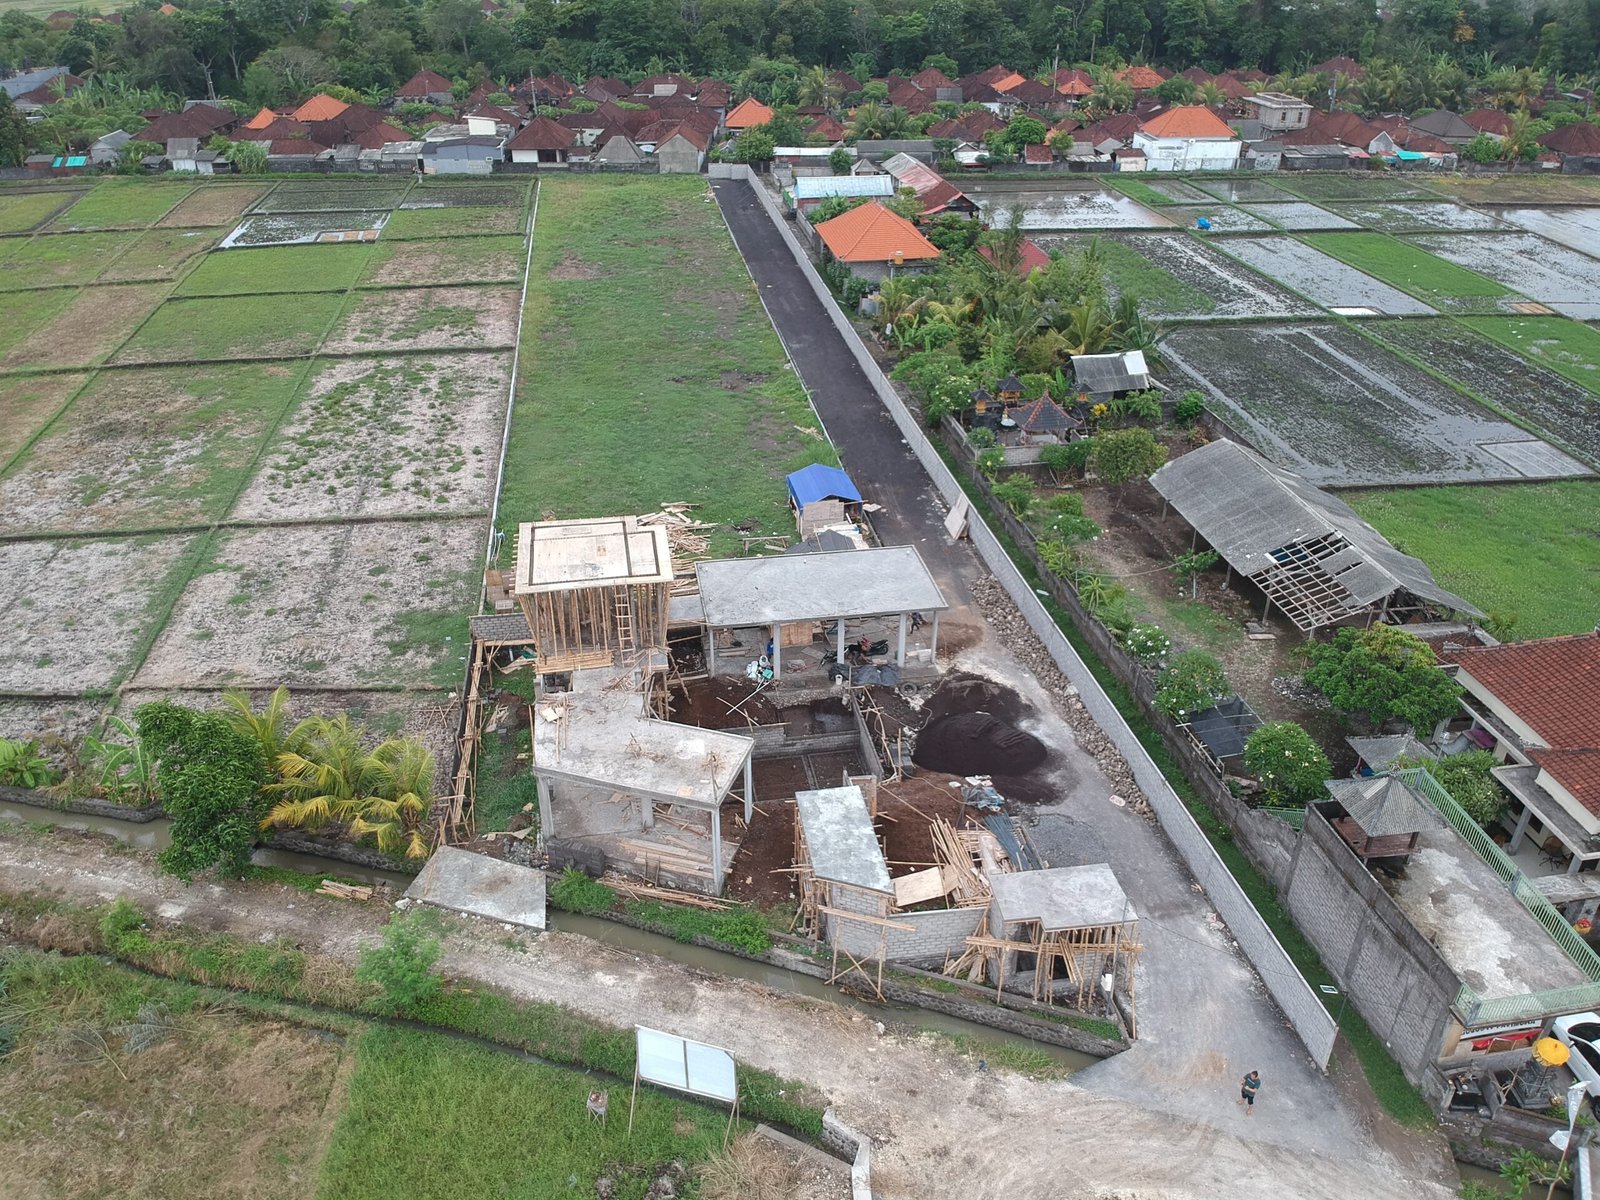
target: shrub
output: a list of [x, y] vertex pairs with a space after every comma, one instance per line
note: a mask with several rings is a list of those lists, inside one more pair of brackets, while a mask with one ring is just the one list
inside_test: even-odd
[[433, 970], [440, 953], [439, 939], [434, 932], [430, 914], [414, 911], [392, 919], [384, 929], [381, 946], [364, 948], [360, 953], [356, 977], [358, 982], [377, 985], [382, 991], [384, 1003], [396, 1014], [405, 1013], [434, 996], [440, 988], [441, 978]]
[[1005, 456], [1003, 448], [993, 447], [980, 452], [977, 456], [976, 465], [979, 471], [986, 477], [992, 479], [1005, 464]]
[[1091, 540], [1101, 533], [1100, 527], [1092, 520], [1083, 515], [1083, 496], [1076, 492], [1057, 492], [1041, 503], [1035, 505], [1033, 509], [1042, 535], [1054, 535], [1069, 542]]
[[1123, 484], [1135, 478], [1149, 475], [1166, 461], [1167, 453], [1147, 428], [1131, 428], [1099, 434], [1092, 440], [1095, 469], [1102, 481], [1113, 486]]
[[1161, 663], [1171, 651], [1171, 639], [1160, 627], [1152, 624], [1136, 624], [1131, 627], [1124, 640], [1124, 647], [1130, 655], [1144, 665], [1151, 666]]
[[1470, 162], [1481, 165], [1498, 161], [1502, 155], [1502, 146], [1500, 140], [1486, 133], [1479, 132], [1460, 152]]
[[40, 752], [38, 742], [31, 740], [0, 739], [0, 785], [32, 789], [44, 787], [56, 779], [56, 773]]
[[829, 164], [832, 174], [840, 176], [849, 174], [853, 162], [853, 158], [849, 151], [842, 146], [834, 149], [829, 156]]
[[967, 439], [970, 446], [977, 450], [991, 448], [997, 444], [997, 439], [993, 430], [985, 427], [978, 427], [967, 432]]
[[1130, 392], [1111, 401], [1110, 413], [1121, 420], [1155, 423], [1161, 419], [1160, 393], [1152, 389], [1134, 392]]
[[1220, 661], [1205, 651], [1191, 649], [1178, 655], [1163, 675], [1155, 700], [1156, 707], [1168, 716], [1181, 721], [1214, 705], [1217, 700], [1228, 694], [1228, 684]]
[[581, 914], [593, 915], [609, 911], [615, 904], [616, 894], [611, 888], [593, 879], [575, 868], [568, 867], [549, 889], [548, 896], [550, 903], [561, 910]]
[[1087, 466], [1095, 448], [1093, 439], [1084, 438], [1069, 443], [1046, 446], [1041, 452], [1040, 462], [1049, 470], [1058, 475], [1070, 471], [1075, 471], [1081, 475]]
[[1421, 767], [1431, 773], [1475, 822], [1486, 828], [1493, 826], [1504, 813], [1508, 802], [1508, 795], [1490, 772], [1500, 765], [1491, 751], [1476, 750], [1450, 756], [1441, 760], [1427, 759], [1419, 762], [1407, 761], [1402, 765]]
[[1033, 500], [1034, 492], [1031, 483], [1026, 479], [1019, 476], [1015, 476], [994, 486], [993, 491], [995, 498], [1003, 503], [1015, 515], [1021, 517], [1027, 513]]
[[1362, 631], [1340, 629], [1331, 642], [1311, 647], [1308, 652], [1312, 665], [1305, 675], [1306, 683], [1318, 689], [1342, 715], [1363, 717], [1375, 727], [1393, 719], [1404, 720], [1417, 730], [1427, 730], [1456, 712], [1460, 686], [1440, 669], [1431, 647], [1410, 633], [1393, 626], [1379, 625]]
[[1173, 411], [1173, 424], [1183, 426], [1191, 425], [1202, 415], [1205, 409], [1203, 397], [1198, 391], [1189, 390], [1175, 403]]
[[1046, 568], [1056, 575], [1064, 578], [1073, 574], [1078, 566], [1079, 555], [1069, 542], [1057, 535], [1047, 535], [1040, 538], [1037, 543], [1037, 550]]
[[1262, 725], [1252, 733], [1247, 741], [1243, 758], [1244, 766], [1261, 781], [1266, 797], [1275, 804], [1285, 806], [1302, 806], [1318, 798], [1331, 772], [1329, 761], [1318, 745], [1302, 727], [1291, 721], [1277, 721]]

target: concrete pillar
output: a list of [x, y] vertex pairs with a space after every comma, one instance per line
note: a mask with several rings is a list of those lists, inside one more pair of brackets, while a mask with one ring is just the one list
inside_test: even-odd
[[1582, 863], [1582, 861], [1577, 853], [1573, 853], [1569, 864], [1565, 873], [1568, 875], [1573, 875], [1577, 874]]
[[843, 664], [845, 657], [845, 619], [841, 617], [837, 621], [836, 652], [836, 663]]
[[711, 839], [711, 855], [712, 877], [715, 894], [721, 894], [722, 886], [722, 858], [720, 828], [720, 809], [712, 809], [710, 813]]
[[896, 660], [898, 666], [903, 668], [905, 664], [905, 652], [908, 621], [906, 613], [901, 612], [898, 619], [898, 634]]
[[775, 623], [771, 627], [772, 652], [771, 659], [774, 680], [780, 679], [781, 675], [781, 624]]
[[653, 810], [653, 802], [650, 797], [641, 795], [639, 799], [641, 804], [642, 827], [646, 830], [652, 829], [656, 823]]
[[547, 839], [553, 834], [553, 821], [549, 788], [548, 783], [541, 777], [536, 776], [536, 789], [540, 819], [540, 839]]
[[706, 658], [708, 674], [714, 676], [716, 672], [716, 630], [709, 626], [705, 626], [705, 633]]
[[1531, 810], [1524, 805], [1516, 824], [1511, 838], [1506, 847], [1506, 853], [1514, 855], [1520, 847], [1531, 820]]
[[937, 646], [940, 615], [939, 611], [935, 610], [932, 620], [930, 651], [930, 666], [936, 666]]
[[747, 754], [744, 765], [744, 818], [747, 826], [751, 823], [753, 812], [753, 755]]

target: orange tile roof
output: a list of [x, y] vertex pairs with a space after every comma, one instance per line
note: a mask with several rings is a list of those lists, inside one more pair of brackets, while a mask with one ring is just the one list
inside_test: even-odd
[[1571, 750], [1532, 750], [1529, 755], [1537, 765], [1550, 775], [1591, 813], [1600, 816], [1600, 749], [1582, 748]]
[[270, 108], [263, 107], [244, 124], [244, 128], [256, 130], [265, 128], [278, 118], [279, 114]]
[[996, 91], [1007, 91], [1025, 81], [1025, 76], [1015, 72], [1012, 72], [990, 83]]
[[1471, 646], [1454, 653], [1455, 661], [1553, 749], [1593, 748], [1600, 743], [1596, 730], [1596, 714], [1600, 714], [1600, 632], [1483, 647]]
[[1136, 65], [1127, 68], [1118, 73], [1118, 78], [1127, 83], [1136, 90], [1146, 90], [1158, 87], [1165, 81], [1160, 74], [1150, 67], [1141, 65]]
[[729, 130], [738, 130], [768, 124], [775, 114], [771, 108], [752, 97], [748, 97], [736, 106], [726, 117], [724, 123]]
[[835, 258], [845, 262], [891, 262], [899, 255], [907, 261], [939, 258], [940, 251], [921, 234], [913, 224], [874, 200], [816, 226], [816, 231]]
[[1140, 131], [1158, 138], [1235, 138], [1234, 131], [1210, 109], [1203, 106], [1179, 106], [1162, 113], [1143, 124]]
[[322, 121], [336, 119], [350, 106], [345, 102], [323, 93], [318, 93], [295, 109], [292, 115], [298, 121]]

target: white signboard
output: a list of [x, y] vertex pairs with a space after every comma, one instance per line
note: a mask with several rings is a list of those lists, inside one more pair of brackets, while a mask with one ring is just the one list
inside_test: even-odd
[[641, 1026], [636, 1026], [638, 1077], [644, 1081], [705, 1098], [733, 1104], [737, 1096], [734, 1060], [726, 1050]]

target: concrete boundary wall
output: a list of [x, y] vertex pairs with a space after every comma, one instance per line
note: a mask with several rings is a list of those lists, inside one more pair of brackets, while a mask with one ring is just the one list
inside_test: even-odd
[[[1211, 900], [1316, 1063], [1326, 1069], [1337, 1032], [1333, 1019], [1287, 954], [1114, 705], [1058, 627], [981, 516], [974, 509], [969, 516], [968, 531], [975, 549], [1064, 673], [1076, 685], [1086, 709], [1126, 759], [1139, 786], [1150, 801], [1165, 832]], [[948, 506], [963, 494], [959, 484], [866, 348], [851, 322], [844, 316], [770, 194], [747, 169], [742, 175], [783, 237], [803, 275], [823, 305], [867, 379]]]
[[873, 1200], [871, 1185], [871, 1139], [840, 1120], [831, 1106], [824, 1111], [822, 1141], [825, 1147], [838, 1153], [851, 1164], [851, 1184], [853, 1200]]

